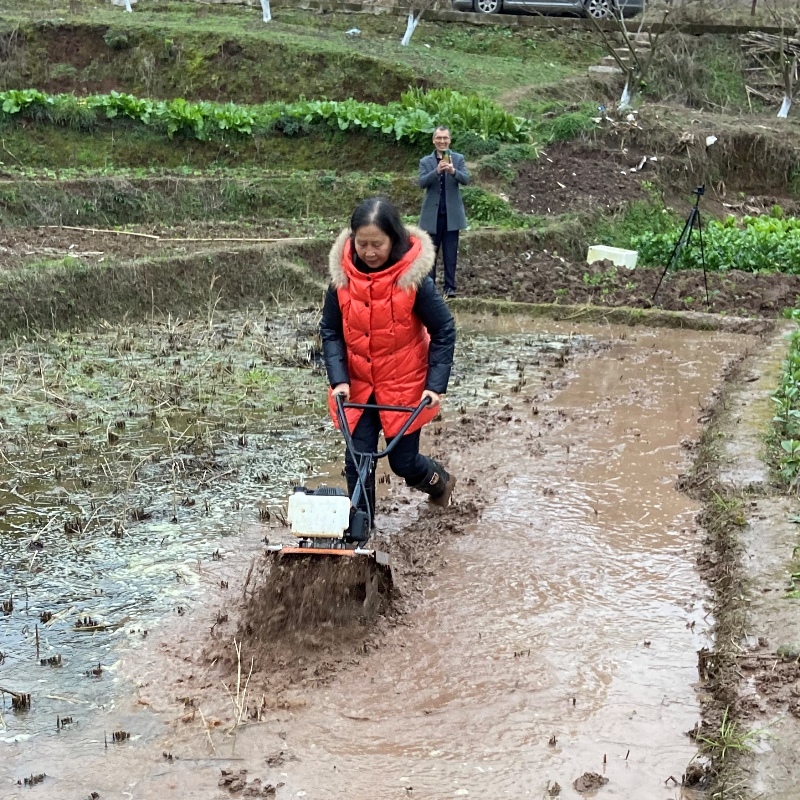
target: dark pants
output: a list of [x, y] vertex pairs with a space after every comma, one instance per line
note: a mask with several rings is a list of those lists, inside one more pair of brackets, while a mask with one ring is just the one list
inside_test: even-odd
[[[437, 259], [440, 248], [442, 252], [444, 271], [444, 295], [457, 292], [455, 280], [459, 239], [459, 230], [447, 231], [447, 214], [439, 214], [437, 220], [437, 230], [432, 242], [436, 248]], [[430, 275], [436, 283], [436, 262]]]
[[[426, 478], [430, 464], [429, 459], [419, 453], [420, 431], [416, 431], [401, 438], [388, 457], [390, 467], [395, 474], [405, 479], [408, 486], [416, 486]], [[352, 435], [354, 445], [356, 452], [377, 452], [381, 424], [378, 411], [373, 409], [365, 409]], [[349, 485], [355, 485], [357, 474], [357, 467], [347, 449], [345, 457], [345, 470]]]

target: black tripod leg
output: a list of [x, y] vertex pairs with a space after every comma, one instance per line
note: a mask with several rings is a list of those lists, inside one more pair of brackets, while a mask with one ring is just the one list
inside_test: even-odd
[[656, 297], [662, 283], [667, 273], [677, 262], [681, 251], [691, 236], [691, 230], [694, 222], [695, 208], [693, 208], [686, 221], [679, 237], [676, 242], [670, 257], [661, 275], [652, 297], [652, 302], [655, 302]]
[[710, 301], [707, 277], [707, 273], [703, 239], [702, 226], [699, 208], [696, 214], [700, 246], [701, 258], [706, 298], [706, 306], [710, 307]]

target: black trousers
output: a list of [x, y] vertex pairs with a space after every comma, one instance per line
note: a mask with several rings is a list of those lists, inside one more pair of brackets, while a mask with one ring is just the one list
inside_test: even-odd
[[[419, 453], [420, 431], [402, 436], [388, 457], [390, 467], [395, 474], [405, 479], [408, 486], [416, 486], [426, 478], [430, 464], [429, 459]], [[378, 411], [374, 409], [365, 409], [352, 435], [354, 446], [357, 452], [377, 452], [381, 424]], [[345, 456], [345, 470], [349, 485], [355, 486], [357, 475], [357, 467], [347, 449]]]
[[[437, 218], [437, 231], [432, 240], [438, 254], [441, 248], [443, 258], [444, 272], [444, 295], [457, 292], [455, 280], [459, 239], [459, 230], [447, 231], [447, 214], [439, 214]], [[430, 275], [436, 283], [436, 262]]]

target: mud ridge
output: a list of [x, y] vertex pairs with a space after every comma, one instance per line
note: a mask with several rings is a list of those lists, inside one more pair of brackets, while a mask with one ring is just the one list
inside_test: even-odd
[[741, 676], [740, 668], [741, 642], [746, 634], [747, 608], [744, 589], [747, 580], [740, 535], [746, 523], [744, 508], [749, 500], [719, 480], [720, 460], [718, 445], [727, 411], [727, 399], [732, 387], [744, 379], [756, 355], [751, 351], [727, 365], [723, 381], [712, 402], [701, 411], [701, 420], [707, 424], [697, 445], [697, 452], [691, 472], [679, 479], [678, 488], [701, 502], [703, 507], [697, 523], [706, 534], [697, 561], [698, 571], [711, 592], [711, 610], [714, 620], [712, 628], [713, 649], [703, 648], [697, 653], [703, 723], [686, 734], [698, 743], [700, 753], [697, 762], [690, 765], [683, 777], [684, 785], [705, 789], [710, 796], [739, 797], [735, 792], [741, 789], [741, 751], [718, 746], [720, 728], [724, 721], [741, 725], [743, 710], [739, 701]]

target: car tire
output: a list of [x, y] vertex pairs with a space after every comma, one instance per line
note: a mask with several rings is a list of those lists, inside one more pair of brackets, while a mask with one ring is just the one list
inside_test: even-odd
[[584, 0], [584, 11], [586, 16], [591, 17], [597, 20], [605, 20], [614, 17], [617, 6], [615, 0]]
[[473, 0], [473, 8], [476, 13], [488, 14], [491, 13], [501, 13], [503, 4], [502, 0]]

